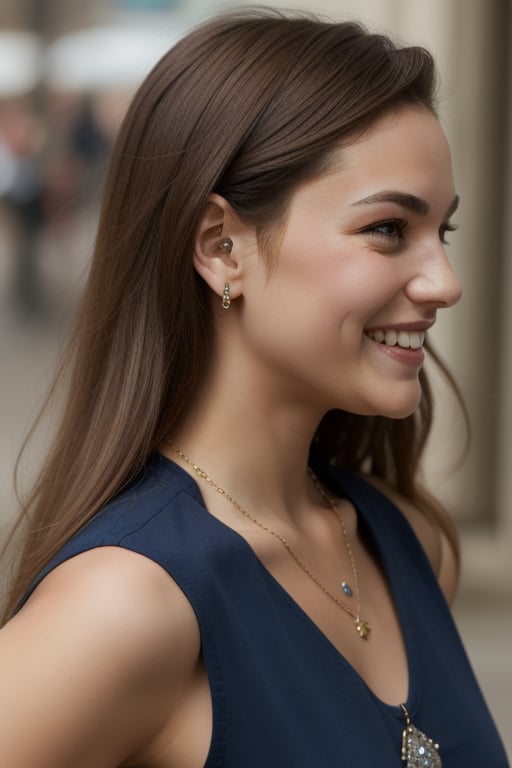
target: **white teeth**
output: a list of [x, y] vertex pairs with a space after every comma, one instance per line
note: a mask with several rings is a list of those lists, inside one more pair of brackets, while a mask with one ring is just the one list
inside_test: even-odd
[[424, 339], [424, 333], [411, 333], [409, 340], [409, 346], [413, 349], [417, 349], [422, 347]]
[[418, 349], [423, 346], [425, 338], [425, 332], [409, 332], [401, 330], [397, 332], [391, 329], [386, 331], [379, 329], [368, 333], [369, 336], [379, 343], [383, 343], [389, 346], [393, 346], [397, 345], [405, 349]]
[[401, 347], [405, 348], [410, 346], [409, 341], [409, 334], [403, 330], [398, 333], [398, 345]]

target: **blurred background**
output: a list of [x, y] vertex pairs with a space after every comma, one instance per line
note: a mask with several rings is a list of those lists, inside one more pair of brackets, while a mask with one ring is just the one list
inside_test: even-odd
[[[471, 415], [472, 443], [463, 465], [456, 463], [464, 444], [464, 422], [440, 381], [435, 380], [440, 402], [425, 464], [426, 481], [457, 518], [463, 549], [462, 588], [454, 611], [471, 658], [508, 749], [512, 754], [512, 657], [510, 638], [512, 631], [512, 348], [507, 338], [512, 331], [512, 216], [512, 8], [509, 0], [335, 0], [276, 2], [273, 7], [305, 9], [337, 19], [355, 18], [401, 41], [426, 45], [436, 56], [441, 78], [440, 113], [452, 147], [457, 187], [462, 203], [455, 219], [461, 230], [451, 237], [450, 254], [465, 291], [458, 307], [440, 319], [433, 339], [459, 382]], [[92, 249], [106, 163], [122, 117], [133, 92], [154, 63], [189, 28], [217, 11], [249, 4], [201, 0], [0, 0], [0, 425], [0, 525], [7, 525], [16, 512], [12, 478], [16, 455], [46, 393], [80, 295]], [[28, 462], [35, 466], [45, 446], [44, 428]]]

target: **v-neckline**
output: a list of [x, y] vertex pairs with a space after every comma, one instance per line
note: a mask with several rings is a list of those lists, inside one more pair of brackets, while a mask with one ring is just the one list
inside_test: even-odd
[[[194, 477], [170, 458], [160, 453], [159, 456], [170, 471], [189, 481], [186, 486], [180, 485], [181, 490], [191, 496], [199, 505], [201, 510], [213, 524], [219, 526], [228, 534], [235, 538], [258, 568], [267, 582], [281, 599], [284, 599], [302, 620], [304, 626], [314, 633], [336, 659], [348, 670], [379, 706], [401, 721], [404, 719], [401, 703], [405, 704], [409, 713], [415, 712], [417, 702], [416, 677], [414, 671], [414, 643], [408, 627], [406, 606], [398, 588], [399, 584], [393, 568], [380, 539], [376, 534], [364, 508], [354, 494], [342, 484], [340, 478], [329, 476], [329, 483], [323, 479], [321, 469], [315, 464], [315, 472], [331, 490], [334, 481], [336, 495], [349, 501], [354, 506], [358, 522], [362, 522], [382, 565], [384, 575], [388, 582], [392, 601], [396, 612], [405, 650], [408, 685], [407, 697], [404, 701], [397, 704], [388, 703], [378, 696], [364, 678], [329, 638], [321, 628], [269, 570], [243, 535], [211, 513], [207, 508], [199, 486]], [[392, 502], [372, 487], [387, 503], [393, 506]]]

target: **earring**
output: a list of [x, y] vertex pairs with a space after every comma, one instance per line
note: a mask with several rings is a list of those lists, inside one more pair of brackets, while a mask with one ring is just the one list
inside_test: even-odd
[[229, 284], [230, 283], [226, 282], [224, 288], [224, 290], [222, 300], [222, 307], [225, 309], [229, 309], [231, 303], [230, 292]]
[[229, 237], [223, 239], [220, 244], [220, 248], [225, 251], [230, 253], [233, 247], [233, 241]]

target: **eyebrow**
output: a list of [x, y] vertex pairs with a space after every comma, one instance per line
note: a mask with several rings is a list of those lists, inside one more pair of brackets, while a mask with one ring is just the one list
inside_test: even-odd
[[[423, 199], [417, 196], [407, 193], [394, 190], [384, 190], [357, 201], [352, 204], [354, 206], [360, 206], [385, 202], [391, 202], [420, 215], [425, 216], [430, 212], [430, 205]], [[456, 195], [448, 208], [445, 218], [449, 218], [455, 211], [459, 204], [459, 196]]]

